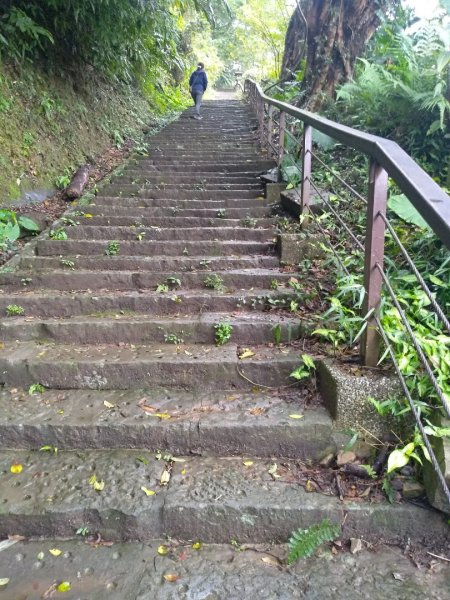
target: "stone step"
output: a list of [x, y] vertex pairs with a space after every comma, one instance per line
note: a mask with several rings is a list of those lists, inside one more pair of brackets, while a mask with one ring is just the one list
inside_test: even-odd
[[[149, 256], [163, 254], [170, 256], [181, 256], [185, 255], [198, 256], [217, 256], [256, 254], [268, 254], [273, 252], [274, 244], [270, 242], [241, 241], [159, 241], [125, 241], [120, 243], [120, 255]], [[54, 240], [41, 238], [36, 241], [36, 253], [41, 256], [80, 255], [94, 255], [105, 254], [107, 246], [104, 241], [84, 240]]]
[[[325, 456], [337, 450], [331, 418], [323, 408], [306, 409], [298, 390], [284, 394], [265, 392], [248, 393], [218, 390], [210, 393], [200, 390], [190, 393], [179, 390], [136, 390], [114, 391], [70, 390], [47, 390], [40, 394], [29, 395], [27, 390], [20, 389], [0, 390], [0, 398], [5, 409], [0, 415], [0, 449], [36, 449], [50, 445], [62, 450], [137, 448], [155, 451], [161, 449], [174, 455], [237, 456], [247, 454], [257, 457], [279, 457], [313, 461], [319, 461]], [[291, 419], [290, 414], [303, 414], [303, 419]], [[160, 419], [157, 414], [168, 415]]]
[[184, 186], [189, 185], [206, 186], [208, 189], [223, 186], [234, 188], [243, 186], [260, 187], [261, 183], [253, 176], [238, 175], [234, 176], [230, 176], [205, 174], [205, 176], [199, 176], [195, 174], [190, 175], [175, 175], [170, 172], [162, 173], [160, 172], [140, 170], [136, 168], [130, 168], [123, 171], [123, 175], [114, 176], [115, 181], [121, 177], [125, 180], [129, 177], [138, 179], [141, 178], [153, 185], [171, 185], [175, 186], [180, 185]]
[[139, 292], [105, 292], [97, 291], [94, 296], [91, 292], [68, 292], [46, 291], [36, 292], [24, 290], [0, 294], [0, 315], [6, 315], [8, 306], [18, 306], [23, 308], [25, 317], [70, 317], [78, 315], [94, 315], [101, 318], [122, 313], [128, 314], [143, 313], [151, 315], [182, 315], [211, 312], [258, 311], [266, 310], [270, 306], [283, 306], [288, 304], [290, 295], [279, 291], [269, 291], [265, 289], [249, 291], [237, 291], [226, 293], [209, 290], [186, 291], [181, 289], [175, 293], [160, 294], [153, 291]]
[[[157, 461], [151, 453], [140, 450], [57, 452], [14, 451], [0, 452], [1, 492], [0, 536], [5, 539], [10, 535], [21, 535], [27, 538], [74, 538], [78, 529], [83, 528], [99, 534], [105, 541], [151, 540], [164, 537], [169, 539], [200, 540], [204, 543], [216, 543], [236, 540], [240, 543], [255, 542], [267, 544], [286, 541], [295, 529], [306, 528], [327, 518], [336, 523], [344, 524], [344, 537], [362, 538], [370, 543], [379, 543], [380, 538], [389, 543], [448, 543], [450, 534], [445, 516], [412, 504], [404, 503], [390, 505], [387, 501], [342, 503], [338, 498], [305, 491], [299, 482], [302, 477], [301, 467], [294, 461], [285, 460], [277, 462], [280, 477], [274, 480], [269, 472], [275, 461], [255, 457], [247, 467], [243, 458], [186, 457], [170, 465], [170, 479], [167, 485], [160, 486], [162, 474], [169, 470], [163, 461]], [[10, 473], [11, 465], [22, 465], [21, 473]], [[105, 486], [101, 491], [94, 490], [92, 480]], [[147, 496], [141, 488], [154, 491], [155, 495]]]
[[[231, 256], [224, 258], [196, 256], [169, 257], [163, 256], [143, 256], [139, 257], [118, 255], [114, 256], [103, 255], [89, 257], [84, 256], [60, 257], [28, 256], [23, 255], [19, 257], [19, 264], [18, 268], [42, 270], [51, 269], [78, 269], [95, 271], [100, 270], [125, 270], [160, 272], [173, 272], [177, 270], [183, 273], [187, 271], [207, 273], [213, 271], [224, 271], [236, 269], [274, 269], [279, 267], [279, 260], [273, 256], [251, 256], [235, 257]], [[67, 264], [67, 260], [74, 265]], [[28, 272], [25, 277], [30, 277]]]
[[286, 284], [292, 275], [288, 273], [283, 273], [278, 269], [269, 270], [265, 269], [247, 269], [209, 272], [185, 272], [175, 271], [154, 273], [150, 272], [109, 270], [99, 271], [60, 269], [45, 273], [39, 272], [30, 273], [26, 271], [20, 271], [16, 273], [0, 273], [0, 291], [5, 292], [21, 289], [34, 290], [41, 289], [66, 291], [87, 290], [155, 290], [157, 286], [169, 281], [172, 276], [181, 282], [180, 286], [176, 285], [171, 287], [172, 293], [178, 292], [179, 289], [207, 289], [206, 281], [210, 278], [216, 278], [223, 290], [241, 291], [255, 289], [270, 289], [273, 281]]
[[264, 191], [262, 184], [253, 178], [251, 178], [252, 183], [244, 181], [235, 183], [228, 180], [221, 182], [198, 182], [198, 178], [182, 178], [178, 181], [166, 181], [161, 177], [152, 177], [141, 172], [133, 171], [130, 170], [124, 175], [113, 177], [112, 182], [129, 185], [134, 184], [145, 185], [145, 188], [151, 190], [156, 189], [163, 190], [209, 191], [234, 190], [257, 190], [262, 194]]
[[177, 187], [166, 189], [162, 187], [153, 187], [145, 185], [120, 183], [116, 183], [102, 187], [101, 192], [101, 196], [106, 196], [115, 197], [119, 196], [124, 197], [135, 196], [140, 198], [155, 199], [161, 199], [202, 200], [200, 199], [211, 200], [243, 199], [245, 198], [252, 199], [262, 197], [262, 193], [261, 189], [256, 189], [250, 190], [241, 188], [229, 190], [222, 189], [214, 190], [185, 189]]
[[[197, 217], [201, 219], [205, 218], [212, 219], [218, 218], [217, 215], [218, 208], [181, 208], [171, 203], [166, 205], [158, 207], [140, 207], [132, 206], [126, 207], [114, 204], [92, 204], [85, 208], [88, 214], [106, 216], [110, 215], [115, 216], [128, 216], [129, 218], [138, 219], [142, 217], [155, 218], [173, 217], [174, 216], [182, 218]], [[226, 217], [233, 219], [258, 218], [266, 218], [271, 210], [270, 206], [260, 204], [258, 207], [244, 208], [226, 208]]]
[[211, 172], [217, 174], [240, 173], [252, 173], [256, 176], [269, 170], [276, 166], [275, 162], [270, 160], [254, 161], [242, 163], [222, 162], [218, 163], [210, 162], [195, 162], [179, 164], [177, 161], [169, 162], [160, 161], [157, 165], [155, 161], [148, 161], [142, 160], [140, 166], [141, 169], [151, 171], [151, 166], [155, 172], [170, 171], [174, 173], [195, 173], [195, 174]]
[[142, 208], [164, 208], [168, 206], [189, 209], [214, 208], [217, 210], [232, 208], [244, 208], [251, 212], [252, 207], [258, 208], [262, 206], [269, 206], [268, 202], [264, 197], [252, 198], [230, 198], [219, 200], [193, 200], [195, 199], [186, 200], [182, 198], [154, 198], [109, 196], [98, 195], [92, 204], [88, 205], [87, 210], [92, 206], [115, 205]]
[[[256, 241], [266, 241], [274, 239], [274, 229], [258, 229], [242, 227], [191, 227], [173, 228], [167, 227], [163, 228], [157, 227], [133, 226], [92, 226], [87, 224], [82, 226], [73, 226], [66, 229], [69, 240], [136, 240], [139, 235], [141, 240], [153, 241], [168, 240], [173, 241], [220, 240], [229, 241], [233, 240]], [[51, 240], [57, 242], [62, 240]]]
[[278, 387], [292, 383], [288, 376], [299, 364], [299, 352], [271, 347], [254, 347], [255, 355], [243, 361], [238, 358], [238, 347], [232, 343], [219, 347], [203, 345], [131, 345], [124, 347], [116, 345], [65, 345], [45, 343], [37, 345], [31, 342], [9, 342], [0, 352], [0, 384], [28, 387], [36, 382], [53, 389], [133, 389], [151, 386], [161, 387], [170, 384], [171, 388], [193, 390], [200, 384], [205, 391], [220, 389], [249, 389], [253, 386]]
[[[195, 226], [199, 228], [203, 227], [208, 228], [237, 228], [266, 229], [274, 226], [275, 222], [273, 218], [253, 219], [249, 216], [243, 219], [230, 219], [217, 217], [215, 212], [215, 216], [210, 218], [178, 216], [158, 217], [144, 216], [140, 217], [132, 216], [93, 216], [87, 220], [81, 217], [76, 217], [78, 223], [91, 226], [133, 227], [136, 229], [144, 227], [153, 230], [159, 228], [169, 228], [188, 229]], [[67, 231], [70, 237], [72, 229]]]
[[[43, 341], [72, 344], [112, 344], [116, 343], [137, 344], [164, 344], [175, 338], [182, 339], [189, 344], [215, 344], [216, 326], [221, 323], [232, 325], [231, 341], [238, 345], [273, 344], [279, 338], [282, 343], [289, 343], [299, 338], [309, 329], [306, 322], [294, 318], [281, 320], [279, 316], [268, 313], [202, 313], [198, 315], [179, 316], [167, 318], [143, 315], [130, 316], [118, 314], [113, 317], [74, 317], [67, 319], [50, 319], [40, 320], [28, 318], [8, 318], [0, 322], [0, 333], [2, 341], [32, 341], [39, 342]], [[277, 336], [274, 335], [277, 327]]]

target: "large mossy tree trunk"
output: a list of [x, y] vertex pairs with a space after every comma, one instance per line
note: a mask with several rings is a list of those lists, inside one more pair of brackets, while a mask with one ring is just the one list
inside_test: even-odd
[[302, 80], [300, 105], [310, 110], [317, 110], [327, 97], [332, 97], [338, 85], [352, 78], [356, 59], [364, 54], [364, 48], [380, 24], [384, 14], [398, 3], [398, 0], [300, 0], [291, 18], [286, 36], [283, 66], [283, 76], [287, 79], [300, 69], [302, 58], [306, 59], [304, 76]]

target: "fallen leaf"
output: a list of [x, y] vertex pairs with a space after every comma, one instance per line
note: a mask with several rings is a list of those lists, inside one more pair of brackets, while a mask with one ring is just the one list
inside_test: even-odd
[[165, 545], [160, 545], [157, 550], [158, 554], [162, 556], [164, 556], [168, 554], [169, 552], [169, 548]]
[[115, 404], [108, 402], [110, 401], [105, 400], [103, 403], [106, 408], [111, 409], [115, 408]]
[[97, 478], [95, 474], [89, 479], [90, 486], [91, 485], [95, 491], [102, 491], [105, 487], [105, 482], [102, 480], [97, 480]]
[[137, 406], [147, 413], [153, 413], [156, 409], [156, 408], [152, 406], [145, 403], [146, 399], [147, 398], [143, 398], [138, 402]]
[[55, 548], [51, 549], [49, 549], [49, 553], [56, 557], [60, 556], [62, 553], [63, 552], [59, 549]]
[[400, 581], [404, 581], [404, 576], [399, 573], [394, 572], [393, 574], [393, 578], [396, 580]]
[[147, 488], [144, 486], [143, 485], [140, 489], [148, 496], [152, 496], [156, 494], [156, 492]]
[[171, 474], [169, 470], [165, 468], [161, 475], [160, 480], [160, 485], [163, 486], [167, 485], [169, 483], [171, 476]]
[[179, 575], [173, 574], [167, 574], [163, 576], [166, 581], [171, 583], [175, 582], [179, 579]]
[[182, 469], [181, 473], [182, 475], [186, 475], [187, 472], [186, 469]]
[[195, 550], [200, 550], [201, 546], [202, 546], [201, 542], [198, 541], [196, 542], [192, 545], [192, 548]]
[[23, 465], [21, 464], [12, 464], [10, 468], [11, 473], [16, 474], [20, 474], [23, 470]]
[[257, 407], [253, 408], [248, 410], [250, 411], [248, 411], [251, 415], [258, 416], [265, 413], [266, 411], [266, 409], [262, 407]]
[[290, 413], [289, 418], [294, 419], [300, 419], [304, 418], [304, 415], [300, 414], [291, 414]]
[[66, 592], [71, 590], [71, 586], [70, 582], [66, 581], [62, 582], [57, 586], [57, 591], [60, 592]]
[[44, 593], [42, 597], [45, 600], [52, 597], [57, 588], [57, 584], [55, 583], [53, 583]]
[[261, 559], [265, 564], [269, 564], [268, 565], [276, 568], [280, 568], [281, 564], [279, 560], [275, 557], [269, 556], [265, 556]]
[[249, 460], [245, 461], [243, 461], [243, 465], [247, 467], [249, 467], [253, 465], [254, 464], [253, 461]]
[[310, 480], [307, 480], [306, 484], [305, 485], [305, 491], [308, 492], [313, 492], [315, 491], [315, 487], [314, 486]]
[[1, 578], [0, 581], [0, 588], [5, 587], [7, 586], [10, 580], [9, 578]]
[[281, 477], [277, 472], [278, 467], [276, 463], [275, 463], [269, 468], [268, 472], [273, 478], [274, 479], [280, 478]]
[[85, 218], [92, 218], [93, 216], [92, 214], [86, 213], [83, 215]]
[[255, 356], [255, 353], [249, 349], [245, 347], [239, 355], [239, 359], [241, 359], [241, 360]]
[[40, 561], [44, 560], [45, 556], [44, 551], [43, 553], [42, 551], [38, 553], [37, 558]]
[[149, 460], [144, 457], [136, 457], [136, 460], [139, 462], [144, 463], [142, 464], [147, 465], [149, 464]]
[[152, 415], [151, 415], [159, 418], [162, 420], [166, 420], [171, 418], [171, 415], [167, 413], [156, 413]]

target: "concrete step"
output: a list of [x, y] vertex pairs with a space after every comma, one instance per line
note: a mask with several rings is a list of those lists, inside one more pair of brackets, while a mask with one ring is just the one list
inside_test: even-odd
[[[444, 515], [407, 503], [392, 505], [382, 501], [374, 503], [356, 502], [342, 504], [338, 498], [305, 491], [300, 483], [302, 476], [301, 466], [290, 460], [277, 461], [281, 477], [274, 480], [269, 472], [275, 461], [255, 458], [246, 467], [242, 458], [184, 458], [168, 466], [143, 450], [63, 452], [38, 452], [13, 450], [0, 453], [1, 493], [0, 536], [5, 539], [9, 535], [49, 538], [73, 538], [80, 527], [100, 534], [102, 540], [112, 541], [168, 539], [199, 540], [206, 544], [231, 541], [269, 543], [286, 541], [294, 530], [311, 526], [326, 518], [341, 525], [344, 517], [345, 538], [356, 537], [374, 543], [382, 539], [386, 542], [448, 543], [450, 534]], [[170, 468], [168, 485], [160, 486], [162, 474]], [[10, 473], [13, 463], [23, 466], [20, 473]], [[90, 481], [95, 481], [104, 484], [103, 490], [96, 491]], [[155, 491], [155, 495], [147, 496], [141, 488]]]
[[223, 186], [227, 188], [241, 187], [243, 185], [253, 187], [261, 187], [260, 181], [253, 176], [237, 175], [214, 175], [210, 173], [203, 176], [199, 176], [195, 174], [187, 175], [179, 174], [177, 175], [170, 172], [163, 173], [159, 172], [142, 170], [135, 168], [129, 168], [124, 170], [122, 175], [114, 176], [114, 180], [119, 180], [121, 177], [125, 182], [128, 177], [137, 179], [141, 178], [150, 184], [159, 185], [180, 185], [184, 186], [189, 185], [211, 188]]
[[101, 318], [122, 313], [128, 314], [143, 313], [151, 315], [182, 315], [211, 312], [262, 311], [271, 306], [284, 306], [289, 302], [290, 294], [265, 289], [249, 291], [218, 292], [206, 289], [190, 291], [184, 290], [163, 294], [152, 291], [141, 292], [127, 291], [114, 293], [97, 291], [94, 296], [88, 289], [84, 292], [69, 292], [45, 291], [36, 292], [23, 290], [15, 292], [0, 294], [0, 315], [6, 315], [8, 306], [16, 305], [24, 309], [25, 318], [36, 317], [70, 317], [78, 315], [94, 315]]
[[[28, 256], [23, 255], [19, 257], [19, 269], [34, 269], [38, 270], [57, 269], [78, 269], [94, 271], [99, 270], [126, 270], [160, 272], [173, 272], [177, 270], [183, 273], [187, 271], [197, 271], [207, 273], [213, 271], [224, 271], [236, 269], [274, 269], [279, 267], [279, 260], [274, 256], [249, 256], [237, 257], [229, 256], [225, 258], [194, 256], [171, 257], [163, 256], [123, 256], [119, 255], [113, 256], [106, 256], [105, 254], [91, 257], [83, 256], [60, 257]], [[69, 260], [73, 265], [64, 262]], [[26, 277], [31, 276], [27, 272]]]
[[87, 290], [155, 290], [157, 286], [169, 280], [172, 276], [182, 283], [171, 287], [173, 293], [181, 289], [207, 289], [206, 281], [210, 278], [215, 277], [223, 290], [231, 290], [270, 289], [272, 281], [286, 284], [292, 275], [288, 273], [284, 273], [277, 269], [247, 269], [207, 272], [185, 272], [175, 271], [154, 273], [150, 272], [109, 270], [99, 271], [60, 269], [45, 273], [35, 272], [31, 274], [27, 271], [22, 271], [15, 273], [0, 273], [0, 291], [5, 292], [16, 290], [36, 290], [41, 289], [66, 291]]
[[0, 333], [2, 341], [30, 341], [39, 342], [43, 341], [72, 344], [112, 344], [116, 343], [137, 344], [164, 344], [174, 336], [190, 344], [215, 344], [216, 326], [221, 323], [232, 325], [231, 340], [234, 344], [245, 345], [275, 343], [276, 339], [274, 332], [277, 326], [281, 342], [289, 343], [301, 337], [310, 327], [299, 319], [282, 319], [277, 315], [266, 313], [206, 313], [202, 314], [170, 317], [162, 317], [142, 315], [131, 316], [118, 314], [110, 317], [75, 317], [64, 319], [9, 318], [0, 322]]
[[[114, 204], [92, 204], [85, 208], [88, 214], [106, 216], [125, 216], [135, 219], [140, 219], [141, 217], [156, 218], [172, 217], [176, 216], [182, 218], [192, 218], [197, 217], [201, 219], [205, 218], [212, 219], [218, 218], [217, 215], [218, 208], [181, 208], [175, 205], [174, 201], [163, 206], [157, 207], [122, 206]], [[269, 205], [258, 205], [260, 206], [248, 208], [226, 208], [226, 217], [231, 219], [262, 218], [267, 217], [272, 209]], [[190, 204], [186, 206], [193, 206]]]
[[[275, 234], [274, 229], [257, 229], [242, 227], [181, 227], [183, 228], [132, 226], [92, 226], [87, 224], [82, 226], [73, 226], [65, 230], [70, 240], [135, 240], [158, 241], [162, 240], [179, 241], [190, 241], [223, 240], [265, 241], [272, 240]], [[57, 242], [62, 240], [51, 240]]]
[[92, 206], [115, 205], [139, 208], [164, 208], [168, 206], [183, 209], [215, 208], [216, 211], [231, 208], [244, 208], [251, 213], [251, 209], [269, 205], [267, 200], [263, 197], [251, 198], [230, 198], [218, 200], [211, 199], [207, 200], [201, 200], [177, 198], [160, 198], [126, 197], [115, 196], [117, 197], [98, 195], [92, 204], [88, 205], [87, 210]]
[[[0, 449], [37, 449], [50, 445], [60, 450], [139, 448], [156, 452], [159, 448], [174, 455], [235, 456], [247, 454], [257, 457], [279, 457], [318, 461], [328, 454], [337, 450], [331, 418], [323, 408], [307, 409], [298, 390], [283, 393], [258, 392], [247, 393], [216, 390], [210, 393], [200, 390], [190, 393], [181, 390], [147, 389], [119, 391], [65, 390], [47, 390], [40, 394], [29, 395], [27, 390], [19, 389], [0, 390], [0, 398], [5, 409], [0, 416]], [[291, 419], [290, 414], [303, 414], [303, 419]], [[168, 415], [159, 419], [158, 414]]]
[[203, 345], [176, 345], [172, 344], [150, 345], [131, 345], [123, 347], [117, 345], [65, 345], [45, 343], [38, 345], [31, 342], [9, 342], [0, 352], [0, 384], [28, 387], [36, 382], [53, 389], [133, 389], [151, 386], [169, 386], [178, 389], [195, 390], [200, 381], [203, 390], [230, 389], [247, 390], [254, 386], [278, 387], [292, 383], [288, 376], [299, 364], [299, 352], [266, 347], [255, 347], [255, 356], [243, 361], [238, 358], [238, 347], [232, 343], [219, 347]]
[[174, 173], [195, 173], [195, 174], [212, 172], [217, 174], [240, 173], [252, 173], [256, 176], [269, 170], [276, 166], [275, 162], [270, 160], [253, 161], [244, 163], [226, 162], [215, 163], [199, 162], [195, 162], [179, 164], [177, 161], [169, 162], [162, 161], [158, 163], [154, 161], [147, 161], [143, 160], [140, 164], [140, 169], [151, 171], [153, 166], [155, 172], [170, 171]]
[[[100, 226], [120, 227], [149, 228], [153, 230], [159, 228], [177, 228], [179, 229], [196, 227], [215, 228], [237, 228], [268, 229], [274, 226], [275, 220], [270, 218], [256, 219], [251, 217], [240, 219], [230, 219], [217, 217], [217, 211], [214, 217], [207, 218], [179, 216], [157, 217], [145, 216], [141, 217], [133, 216], [94, 216], [87, 220], [83, 218], [79, 218], [78, 223], [99, 227]], [[68, 231], [70, 236], [72, 229]]]
[[[211, 256], [245, 255], [252, 254], [271, 254], [274, 249], [274, 244], [270, 242], [238, 241], [156, 241], [124, 241], [120, 243], [120, 255], [149, 256], [165, 254], [167, 256], [181, 256], [185, 255], [210, 257]], [[38, 239], [36, 245], [36, 254], [42, 256], [81, 255], [94, 255], [105, 254], [107, 246], [104, 241], [84, 240], [62, 240]]]
[[126, 175], [117, 176], [112, 179], [113, 183], [145, 185], [146, 189], [201, 191], [241, 190], [243, 189], [250, 190], [257, 190], [262, 194], [264, 191], [262, 184], [253, 178], [251, 178], [251, 183], [245, 181], [237, 183], [229, 180], [225, 180], [221, 182], [200, 182], [195, 178], [179, 178], [179, 181], [174, 180], [166, 181], [161, 177], [152, 177], [136, 171], [128, 171]]
[[116, 183], [102, 187], [101, 192], [101, 196], [137, 196], [140, 198], [154, 198], [163, 199], [168, 198], [188, 200], [212, 199], [217, 200], [221, 200], [241, 198], [255, 198], [262, 197], [261, 189], [255, 189], [251, 190], [242, 187], [237, 189], [227, 190], [222, 189], [218, 190], [185, 189], [176, 187], [166, 189], [162, 187], [156, 188], [145, 185], [120, 183]]

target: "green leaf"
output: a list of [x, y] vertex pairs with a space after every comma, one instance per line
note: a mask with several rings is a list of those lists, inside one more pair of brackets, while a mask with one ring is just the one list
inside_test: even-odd
[[311, 556], [322, 543], [335, 540], [341, 534], [341, 529], [340, 525], [332, 523], [327, 519], [321, 522], [313, 525], [307, 529], [299, 529], [293, 533], [288, 543], [289, 552], [288, 557], [288, 564], [291, 565], [300, 558], [305, 558]]
[[407, 465], [409, 461], [409, 456], [407, 456], [400, 450], [394, 450], [389, 456], [388, 461], [387, 472], [388, 474]]
[[301, 357], [303, 362], [305, 365], [307, 367], [311, 369], [315, 369], [315, 363], [311, 356], [307, 354], [303, 354]]
[[409, 223], [413, 224], [422, 229], [432, 230], [428, 224], [419, 213], [404, 194], [400, 194], [398, 195], [393, 195], [389, 198], [388, 205], [389, 209], [393, 211], [398, 217]]
[[18, 219], [19, 226], [28, 231], [34, 232], [38, 232], [40, 231], [40, 227], [35, 221], [28, 217], [20, 215]]

